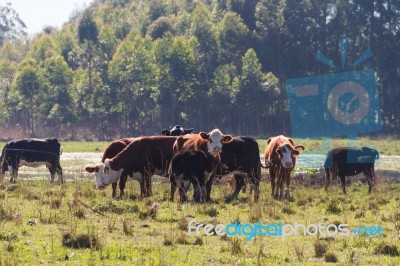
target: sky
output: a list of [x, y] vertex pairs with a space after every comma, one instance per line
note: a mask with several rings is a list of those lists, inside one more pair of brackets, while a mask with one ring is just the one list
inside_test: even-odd
[[11, 7], [17, 12], [19, 16], [26, 25], [28, 34], [31, 35], [41, 32], [44, 26], [51, 26], [59, 28], [66, 22], [68, 22], [70, 16], [74, 10], [79, 10], [90, 5], [95, 0], [0, 0], [0, 5], [4, 7], [6, 3], [11, 3]]

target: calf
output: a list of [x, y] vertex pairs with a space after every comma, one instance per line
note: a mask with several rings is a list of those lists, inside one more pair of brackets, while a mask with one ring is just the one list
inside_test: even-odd
[[[121, 139], [115, 140], [108, 144], [105, 150], [104, 150], [101, 162], [104, 163], [105, 159], [110, 158], [112, 158], [122, 151], [125, 148], [133, 141], [137, 138], [123, 138]], [[121, 176], [119, 180], [120, 196], [122, 198], [124, 194], [124, 190], [127, 179], [127, 175], [124, 171], [121, 175]], [[98, 166], [88, 166], [84, 169], [90, 173], [94, 173], [97, 179], [100, 169]], [[113, 182], [112, 185], [112, 197], [115, 198], [116, 196], [116, 190], [118, 182]]]
[[23, 139], [19, 140], [9, 141], [4, 147], [1, 155], [0, 164], [1, 164], [0, 179], [4, 178], [5, 171], [10, 170], [11, 182], [16, 182], [19, 167], [24, 166], [36, 167], [44, 165], [48, 168], [51, 176], [51, 182], [54, 182], [55, 173], [57, 173], [60, 183], [63, 183], [62, 170], [60, 163], [60, 156], [62, 152], [62, 149], [58, 139]]
[[331, 176], [333, 180], [339, 175], [341, 182], [343, 191], [346, 195], [345, 182], [345, 176], [353, 176], [363, 172], [367, 179], [369, 187], [369, 192], [371, 192], [374, 184], [375, 177], [374, 166], [375, 160], [379, 158], [379, 154], [377, 150], [366, 147], [359, 148], [353, 147], [341, 147], [332, 149], [328, 152], [325, 160], [324, 167], [326, 175], [326, 181], [325, 190], [327, 190], [330, 182]]
[[[259, 147], [257, 142], [253, 137], [239, 136], [237, 137], [233, 137], [231, 142], [227, 143], [222, 146], [221, 159], [221, 163], [226, 166], [229, 173], [238, 170], [246, 175], [250, 182], [251, 190], [255, 190], [254, 201], [258, 201], [259, 195], [259, 184], [261, 177], [261, 167]], [[233, 175], [235, 186], [233, 194], [227, 200], [231, 200], [237, 197], [241, 189], [246, 187], [245, 181], [242, 174], [237, 173]]]
[[193, 184], [194, 190], [194, 201], [197, 202], [204, 201], [206, 196], [206, 192], [205, 179], [209, 176], [213, 169], [213, 163], [216, 163], [220, 165], [219, 161], [209, 154], [199, 150], [181, 150], [172, 157], [168, 172], [171, 184], [171, 201], [173, 201], [176, 188], [178, 185], [180, 194], [180, 201], [183, 202], [187, 200], [186, 192], [190, 184]]
[[[267, 144], [265, 152], [265, 163], [269, 169], [269, 173], [270, 175], [272, 192], [271, 193], [274, 198], [280, 200], [284, 199], [289, 199], [290, 193], [289, 189], [290, 181], [290, 176], [292, 171], [295, 166], [296, 160], [296, 156], [300, 154], [299, 149], [305, 149], [303, 145], [299, 145], [295, 146], [292, 139], [282, 135], [270, 138], [267, 140]], [[286, 192], [283, 196], [283, 188], [285, 182], [286, 188]]]
[[[223, 135], [219, 129], [213, 129], [210, 133], [201, 132], [198, 134], [193, 134], [188, 136], [180, 136], [177, 140], [174, 145], [174, 152], [184, 149], [185, 150], [200, 150], [213, 156], [219, 161], [220, 159], [220, 154], [222, 150], [222, 145], [228, 143], [232, 140], [232, 136], [228, 135]], [[209, 175], [209, 176], [205, 178], [206, 186], [206, 201], [210, 201], [211, 190], [213, 182], [217, 168], [218, 164], [213, 164], [213, 169]]]
[[194, 129], [193, 128], [187, 129], [184, 128], [179, 125], [175, 125], [171, 130], [165, 129], [161, 131], [162, 134], [166, 136], [179, 136], [183, 135], [190, 134], [192, 133]]
[[96, 187], [99, 189], [103, 189], [109, 184], [117, 181], [124, 172], [127, 176], [140, 182], [141, 194], [142, 197], [148, 197], [152, 195], [151, 181], [151, 177], [158, 169], [164, 177], [167, 172], [169, 163], [173, 156], [173, 145], [177, 137], [167, 136], [153, 136], [151, 137], [140, 137], [131, 142], [126, 148], [111, 159], [105, 159], [104, 163], [99, 163], [92, 167], [98, 167], [98, 174], [96, 177]]

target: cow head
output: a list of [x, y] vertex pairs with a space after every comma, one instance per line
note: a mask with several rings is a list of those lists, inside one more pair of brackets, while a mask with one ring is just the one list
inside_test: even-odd
[[223, 135], [221, 131], [218, 129], [213, 129], [212, 131], [208, 133], [202, 132], [199, 133], [200, 137], [205, 140], [207, 140], [207, 142], [208, 152], [214, 156], [214, 157], [220, 154], [222, 150], [222, 144], [231, 142], [232, 140], [232, 136], [230, 135]]
[[85, 167], [85, 171], [96, 174], [95, 175], [96, 181], [96, 188], [99, 189], [103, 189], [114, 182], [117, 182], [123, 171], [123, 169], [121, 169], [117, 171], [111, 169], [109, 163], [109, 159], [106, 159], [104, 163], [99, 163], [94, 166], [87, 166]]
[[284, 168], [290, 168], [294, 167], [295, 161], [295, 157], [299, 155], [300, 153], [300, 149], [304, 150], [304, 146], [302, 145], [293, 146], [293, 142], [290, 138], [289, 141], [291, 143], [284, 143], [279, 146], [276, 151], [277, 152], [279, 156], [277, 157], [280, 159], [281, 163]]
[[179, 125], [176, 125], [170, 130], [165, 129], [161, 131], [162, 134], [166, 136], [179, 136], [189, 134], [194, 130], [193, 128], [187, 129], [184, 128]]

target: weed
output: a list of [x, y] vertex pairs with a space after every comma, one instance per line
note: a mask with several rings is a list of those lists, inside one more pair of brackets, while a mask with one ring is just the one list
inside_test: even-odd
[[332, 252], [329, 252], [325, 254], [325, 260], [326, 262], [337, 263], [338, 261], [337, 255], [336, 254]]
[[328, 249], [328, 245], [327, 244], [320, 241], [317, 241], [314, 245], [315, 257], [321, 257], [326, 253]]
[[381, 242], [375, 249], [375, 254], [381, 254], [391, 256], [400, 256], [400, 253], [397, 246], [394, 244], [386, 244], [385, 242]]
[[329, 214], [340, 214], [342, 211], [342, 209], [340, 205], [337, 201], [331, 201], [328, 205], [326, 209], [326, 212]]

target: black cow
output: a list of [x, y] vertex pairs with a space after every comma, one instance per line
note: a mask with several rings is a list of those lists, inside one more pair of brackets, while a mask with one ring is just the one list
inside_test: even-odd
[[259, 194], [259, 184], [261, 177], [261, 167], [259, 147], [257, 142], [254, 138], [245, 136], [238, 136], [233, 138], [231, 142], [222, 145], [221, 159], [221, 163], [227, 167], [227, 172], [239, 171], [244, 174], [242, 174], [235, 172], [233, 176], [235, 180], [235, 188], [233, 194], [227, 199], [229, 200], [236, 199], [241, 189], [246, 187], [244, 176], [247, 177], [250, 182], [251, 190], [255, 190], [254, 200], [258, 202]]
[[62, 152], [62, 149], [58, 139], [22, 139], [8, 142], [4, 147], [1, 156], [0, 162], [1, 166], [0, 177], [4, 178], [5, 171], [10, 170], [11, 182], [15, 182], [18, 174], [18, 167], [23, 166], [37, 167], [43, 165], [44, 165], [49, 169], [51, 177], [51, 181], [53, 184], [55, 173], [58, 173], [59, 182], [63, 184], [62, 169], [60, 165], [60, 156]]
[[179, 136], [183, 135], [190, 134], [192, 133], [194, 129], [193, 128], [187, 129], [184, 128], [179, 125], [175, 125], [171, 130], [165, 129], [161, 131], [162, 134], [166, 136]]
[[375, 160], [379, 158], [379, 154], [377, 150], [366, 147], [359, 148], [353, 147], [340, 147], [332, 149], [328, 152], [325, 160], [324, 167], [326, 175], [326, 181], [325, 190], [327, 190], [330, 182], [331, 176], [333, 180], [338, 176], [340, 177], [343, 191], [346, 195], [345, 183], [346, 185], [345, 178], [347, 176], [353, 176], [363, 172], [367, 179], [369, 187], [369, 192], [371, 192], [374, 184], [375, 174], [374, 170], [374, 166]]
[[180, 198], [181, 202], [187, 201], [187, 197], [186, 193], [190, 185], [193, 184], [194, 190], [194, 201], [196, 202], [205, 201], [207, 193], [206, 188], [206, 183], [213, 171], [213, 164], [216, 163], [221, 166], [218, 160], [211, 155], [200, 150], [181, 150], [172, 157], [168, 172], [171, 184], [171, 201], [173, 201], [175, 192], [177, 187], [179, 188]]

